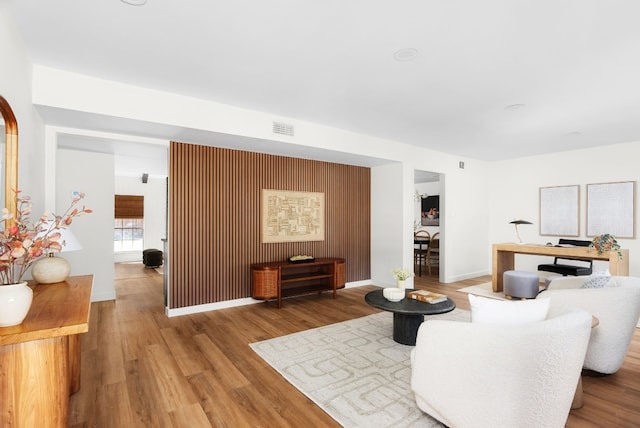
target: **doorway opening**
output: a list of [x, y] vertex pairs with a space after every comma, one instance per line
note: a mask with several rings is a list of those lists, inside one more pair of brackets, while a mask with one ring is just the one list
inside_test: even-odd
[[414, 236], [425, 238], [429, 239], [418, 242], [418, 238], [414, 239], [414, 258], [416, 276], [428, 275], [434, 277], [442, 278], [444, 270], [443, 260], [440, 256], [441, 249], [444, 236], [443, 231], [443, 184], [441, 178], [441, 174], [434, 172], [415, 170], [414, 177], [415, 194], [414, 201]]

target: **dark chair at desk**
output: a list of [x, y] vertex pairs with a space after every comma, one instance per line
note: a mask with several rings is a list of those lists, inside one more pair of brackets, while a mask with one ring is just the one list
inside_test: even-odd
[[[553, 264], [542, 264], [538, 265], [538, 270], [560, 274], [563, 276], [573, 275], [571, 276], [579, 276], [592, 275], [593, 260], [576, 259], [565, 257], [555, 257]], [[583, 240], [564, 239], [560, 238], [557, 246], [575, 246], [588, 247], [591, 242]], [[558, 261], [569, 261], [582, 263], [580, 264], [574, 264], [562, 263]]]

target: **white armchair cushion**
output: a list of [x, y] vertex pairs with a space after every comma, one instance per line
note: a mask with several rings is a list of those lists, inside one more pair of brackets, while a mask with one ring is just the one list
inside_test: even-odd
[[471, 309], [471, 322], [476, 323], [507, 325], [514, 325], [544, 320], [547, 316], [549, 308], [549, 298], [543, 298], [519, 301], [505, 301], [482, 297], [469, 294], [468, 296]]

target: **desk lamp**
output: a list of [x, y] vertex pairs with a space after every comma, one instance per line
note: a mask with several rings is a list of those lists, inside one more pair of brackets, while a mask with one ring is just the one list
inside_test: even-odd
[[522, 242], [518, 229], [518, 225], [523, 224], [534, 224], [530, 222], [525, 220], [519, 219], [517, 219], [512, 221], [509, 223], [515, 225], [516, 234], [520, 245]]

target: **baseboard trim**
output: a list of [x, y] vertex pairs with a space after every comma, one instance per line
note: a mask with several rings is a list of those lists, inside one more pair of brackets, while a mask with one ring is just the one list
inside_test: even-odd
[[366, 280], [365, 280], [350, 282], [345, 284], [345, 288], [354, 288], [368, 285], [372, 285], [372, 283], [370, 279]]
[[245, 306], [250, 304], [254, 304], [263, 302], [262, 300], [258, 300], [251, 298], [240, 298], [242, 299], [237, 299], [219, 302], [198, 305], [172, 309], [170, 308], [165, 308], [165, 312], [168, 317], [180, 316], [205, 312], [241, 306]]
[[103, 301], [116, 300], [116, 296], [115, 289], [113, 292], [109, 291], [109, 292], [96, 293], [92, 293], [91, 300], [91, 302], [98, 302]]
[[480, 276], [490, 275], [493, 273], [490, 271], [477, 271], [479, 272], [475, 272], [457, 276], [445, 278], [444, 283], [448, 283], [462, 281], [468, 279], [476, 278]]
[[[183, 308], [165, 308], [165, 313], [167, 317], [173, 317], [212, 311], [253, 304], [262, 303], [265, 301], [251, 298], [241, 298], [232, 300], [185, 307]], [[371, 280], [363, 280], [361, 281], [357, 281], [346, 283], [344, 288], [353, 288], [371, 284]]]

